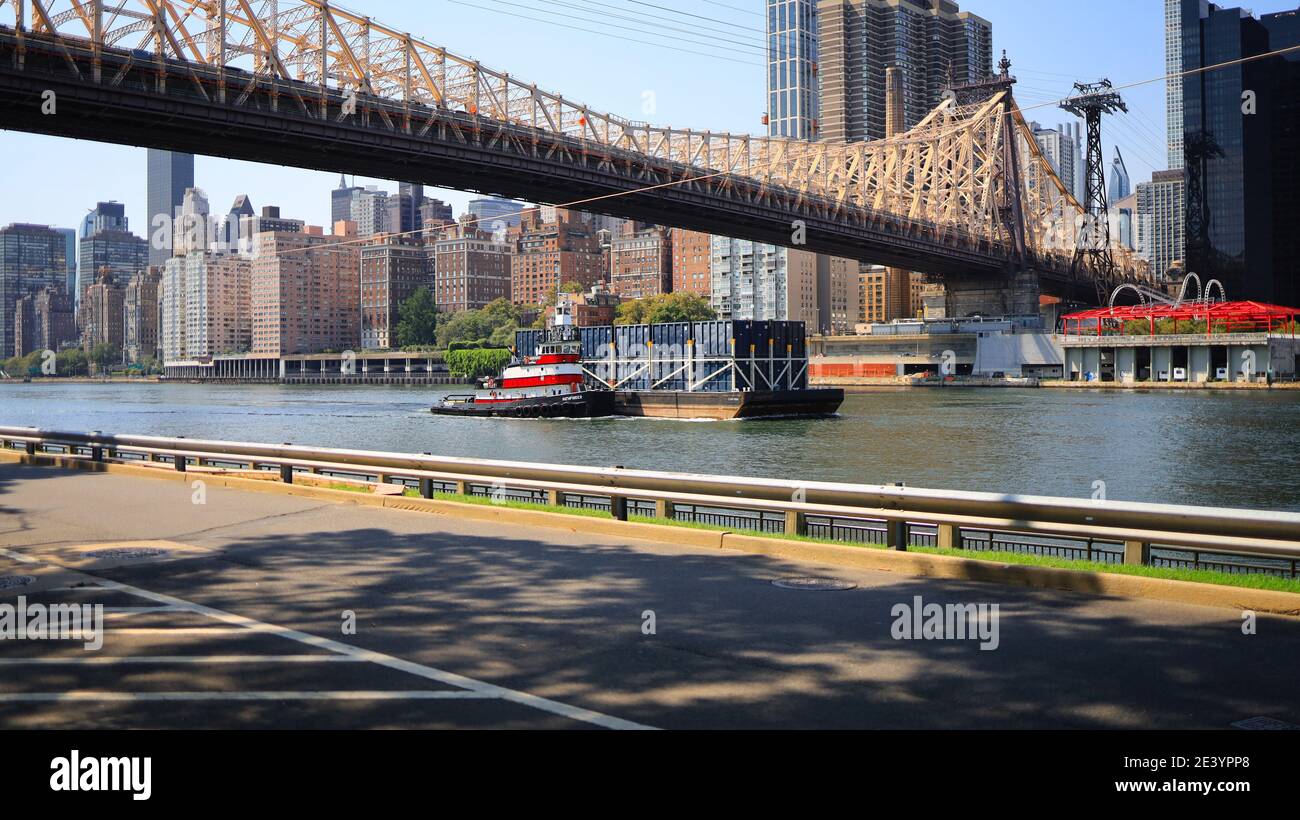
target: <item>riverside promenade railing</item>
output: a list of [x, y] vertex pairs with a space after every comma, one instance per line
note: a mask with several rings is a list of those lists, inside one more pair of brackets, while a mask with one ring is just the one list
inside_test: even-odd
[[146, 464], [179, 471], [213, 467], [275, 472], [287, 484], [303, 473], [402, 485], [428, 498], [448, 493], [510, 501], [602, 510], [619, 519], [640, 516], [745, 531], [806, 536], [904, 550], [911, 546], [1022, 553], [1116, 564], [1120, 563], [1300, 577], [1300, 513], [924, 489], [905, 487], [708, 475], [478, 459], [183, 438], [63, 432], [0, 425], [0, 446], [35, 457], [60, 456], [89, 461]]

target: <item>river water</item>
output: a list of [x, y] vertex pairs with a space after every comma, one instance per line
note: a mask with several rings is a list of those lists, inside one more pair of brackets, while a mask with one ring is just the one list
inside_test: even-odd
[[63, 430], [167, 435], [522, 460], [864, 483], [902, 482], [915, 487], [1091, 497], [1095, 481], [1104, 481], [1108, 499], [1300, 511], [1300, 392], [1104, 391], [1029, 389], [898, 389], [850, 393], [838, 418], [813, 420], [687, 421], [618, 418], [595, 420], [515, 420], [438, 417], [427, 412], [443, 391], [429, 387], [10, 383], [0, 386], [0, 424]]

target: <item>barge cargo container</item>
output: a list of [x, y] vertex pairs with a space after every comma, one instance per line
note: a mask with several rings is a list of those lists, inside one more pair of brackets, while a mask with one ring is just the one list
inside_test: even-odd
[[[683, 418], [728, 418], [833, 415], [843, 400], [842, 390], [809, 390], [806, 336], [803, 322], [758, 320], [715, 320], [711, 321], [580, 327], [581, 360], [589, 388], [614, 390], [616, 412], [623, 415]], [[543, 330], [518, 330], [515, 354], [522, 356], [533, 355]]]

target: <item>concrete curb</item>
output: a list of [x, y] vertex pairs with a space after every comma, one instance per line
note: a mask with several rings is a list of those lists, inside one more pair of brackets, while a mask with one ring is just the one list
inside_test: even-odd
[[973, 581], [1070, 592], [1156, 600], [1300, 617], [1300, 594], [1295, 593], [1136, 576], [1014, 564], [949, 556], [740, 535], [729, 532], [599, 518], [402, 496], [384, 496], [296, 484], [288, 485], [262, 478], [194, 472], [181, 473], [165, 468], [96, 462], [56, 455], [32, 455], [0, 450], [0, 460], [14, 463], [88, 470], [185, 482], [198, 479], [228, 489], [275, 493], [332, 502], [428, 513], [465, 519], [664, 542], [706, 548], [728, 549], [767, 557], [816, 562], [838, 567], [893, 572], [911, 576]]
[[1087, 594], [1149, 599], [1300, 617], [1300, 594], [1287, 592], [1108, 573], [1004, 563], [959, 557], [736, 535], [728, 533], [723, 538], [722, 547], [779, 558], [809, 560], [846, 567], [900, 573], [914, 576], [995, 583], [1032, 588], [1049, 589]]

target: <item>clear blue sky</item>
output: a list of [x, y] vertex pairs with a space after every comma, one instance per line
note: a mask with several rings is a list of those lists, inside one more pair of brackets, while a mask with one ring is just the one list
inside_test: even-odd
[[[762, 133], [760, 117], [765, 107], [762, 0], [389, 0], [350, 0], [347, 6], [414, 35], [599, 109], [664, 125]], [[1108, 77], [1118, 84], [1160, 77], [1164, 72], [1163, 0], [969, 0], [960, 6], [993, 22], [995, 62], [1006, 48], [1021, 83], [1016, 94], [1025, 109], [1068, 93], [1073, 81]], [[0, 187], [0, 225], [22, 221], [74, 227], [97, 200], [124, 201], [134, 230], [142, 234], [145, 227], [145, 150], [0, 131], [0, 148], [5, 176]], [[286, 216], [324, 225], [328, 219], [329, 190], [337, 185], [337, 175], [201, 157], [196, 162], [196, 184], [207, 192], [214, 212], [224, 212], [238, 194], [249, 193], [255, 207], [276, 203]], [[1124, 92], [1133, 114], [1107, 123], [1107, 162], [1116, 140], [1125, 154], [1134, 185], [1164, 165], [1164, 83], [1157, 82]], [[1026, 111], [1026, 116], [1050, 126], [1069, 116], [1049, 105]], [[1252, 4], [1257, 14], [1291, 8], [1291, 4], [1269, 0]], [[430, 192], [454, 203], [459, 213], [472, 194]], [[653, 92], [654, 113], [643, 112], [646, 91]], [[659, 44], [651, 45], [603, 36], [596, 31]], [[640, 23], [616, 18], [614, 14], [643, 18]], [[396, 183], [358, 179], [394, 189]]]

